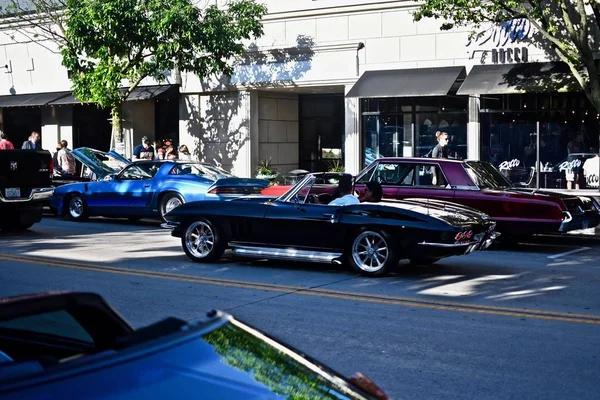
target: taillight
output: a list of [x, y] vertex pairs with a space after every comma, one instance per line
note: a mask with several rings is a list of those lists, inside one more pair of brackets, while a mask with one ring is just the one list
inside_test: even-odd
[[214, 194], [236, 194], [237, 192], [235, 188], [229, 187], [217, 187], [212, 189], [207, 193]]
[[53, 167], [54, 161], [51, 157], [49, 165], [49, 171], [50, 177], [53, 177]]

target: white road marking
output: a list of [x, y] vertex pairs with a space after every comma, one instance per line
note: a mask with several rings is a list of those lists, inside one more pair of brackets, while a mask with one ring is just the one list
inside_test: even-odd
[[577, 249], [576, 249], [561, 253], [549, 256], [546, 258], [553, 259], [560, 258], [564, 256], [572, 254], [583, 251], [589, 250], [592, 248], [588, 247], [582, 247]]

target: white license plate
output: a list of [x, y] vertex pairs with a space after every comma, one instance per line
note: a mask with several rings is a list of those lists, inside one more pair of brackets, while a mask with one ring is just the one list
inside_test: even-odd
[[5, 190], [5, 194], [6, 198], [16, 198], [21, 197], [21, 195], [20, 188], [6, 188]]

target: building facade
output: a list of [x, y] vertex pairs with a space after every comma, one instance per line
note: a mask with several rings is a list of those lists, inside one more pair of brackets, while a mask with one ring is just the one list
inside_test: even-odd
[[[424, 156], [435, 144], [435, 134], [438, 130], [450, 133], [450, 154], [455, 157], [491, 161], [513, 181], [531, 180], [533, 167], [539, 166], [536, 183], [543, 187], [565, 187], [567, 175], [540, 175], [549, 166], [562, 165], [570, 153], [587, 153], [598, 144], [599, 116], [573, 81], [565, 65], [550, 59], [545, 50], [532, 44], [536, 32], [524, 19], [484, 27], [476, 39], [469, 39], [470, 27], [441, 31], [442, 20], [429, 19], [413, 22], [412, 14], [418, 3], [407, 1], [371, 0], [264, 0], [270, 12], [264, 19], [264, 36], [252, 43], [247, 43], [248, 51], [237, 63], [233, 76], [202, 80], [190, 73], [168, 79], [177, 89], [153, 86], [156, 82], [146, 81], [147, 91], [126, 104], [125, 124], [128, 140], [134, 144], [144, 135], [160, 138], [170, 137], [187, 146], [202, 160], [215, 162], [241, 176], [255, 176], [257, 164], [266, 159], [281, 174], [299, 168], [315, 171], [325, 170], [341, 162], [348, 172], [355, 174], [377, 156]], [[22, 131], [24, 122], [41, 124], [43, 143], [48, 149], [55, 140], [70, 136], [75, 144], [109, 146], [93, 133], [107, 117], [87, 106], [54, 100], [35, 106], [35, 99], [25, 100], [15, 107], [15, 95], [0, 97], [4, 130], [10, 135]], [[15, 44], [8, 32], [1, 32], [0, 53], [8, 67], [0, 91], [33, 94], [68, 93], [69, 81], [58, 56], [33, 43]]]

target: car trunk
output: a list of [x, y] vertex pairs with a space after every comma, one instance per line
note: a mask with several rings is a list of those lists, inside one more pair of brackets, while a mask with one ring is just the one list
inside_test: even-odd
[[2, 195], [8, 200], [15, 200], [21, 198], [28, 198], [31, 194], [32, 189], [37, 188], [47, 188], [52, 186], [52, 159], [50, 153], [44, 150], [11, 150], [9, 151], [0, 151], [0, 187], [2, 191]]
[[260, 195], [262, 190], [268, 186], [269, 180], [250, 178], [237, 178], [233, 177], [231, 178], [223, 178], [219, 179], [212, 185], [208, 188], [207, 193], [211, 194], [236, 196], [251, 195]]

